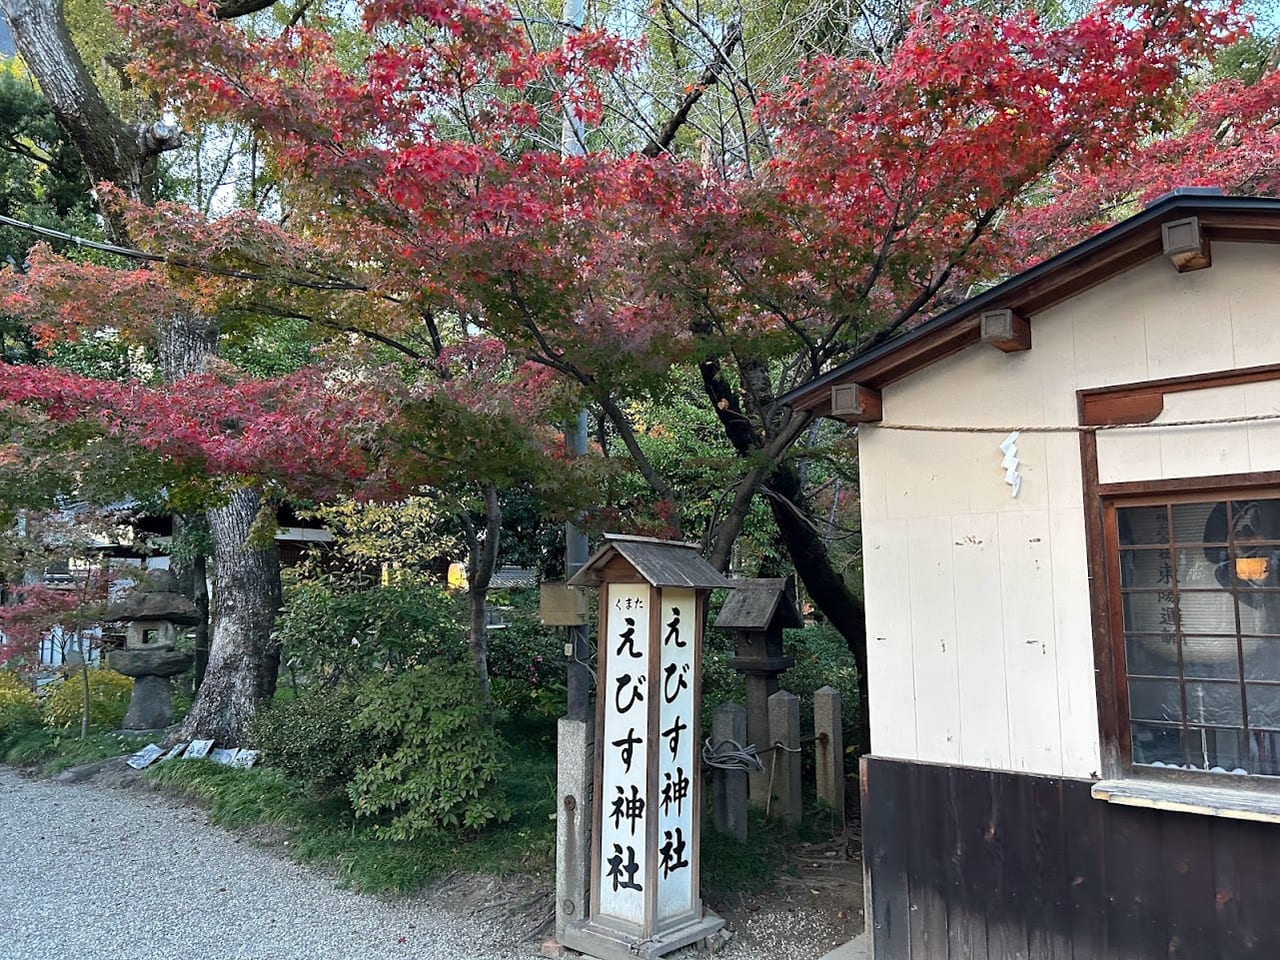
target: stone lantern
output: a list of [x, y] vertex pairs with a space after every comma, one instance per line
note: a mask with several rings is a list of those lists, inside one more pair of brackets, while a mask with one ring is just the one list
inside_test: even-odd
[[[735, 630], [737, 655], [728, 662], [731, 667], [745, 676], [748, 740], [761, 748], [769, 742], [768, 698], [779, 691], [779, 675], [794, 665], [794, 658], [783, 653], [783, 629], [803, 626], [803, 621], [795, 601], [794, 583], [790, 578], [762, 579], [735, 581], [735, 589], [722, 607], [714, 626]], [[750, 798], [754, 805], [763, 807], [767, 803], [769, 791], [768, 774], [753, 772], [750, 776]]]
[[132, 732], [153, 732], [163, 730], [172, 721], [173, 715], [171, 678], [186, 671], [194, 661], [193, 654], [175, 650], [175, 643], [187, 628], [200, 623], [200, 614], [194, 603], [178, 591], [176, 579], [168, 570], [149, 573], [147, 581], [121, 600], [109, 606], [104, 615], [105, 622], [124, 624], [124, 647], [110, 652], [106, 658], [109, 668], [134, 679], [132, 697], [123, 725], [124, 730]]

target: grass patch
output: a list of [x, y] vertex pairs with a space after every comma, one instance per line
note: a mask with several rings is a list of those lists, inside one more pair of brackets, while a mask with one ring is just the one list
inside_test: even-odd
[[791, 850], [801, 838], [796, 832], [778, 821], [766, 819], [761, 811], [753, 808], [748, 811], [748, 839], [744, 843], [710, 829], [709, 815], [701, 835], [701, 882], [703, 892], [711, 896], [730, 894], [755, 895], [769, 890], [791, 862]]
[[150, 768], [146, 775], [148, 782], [172, 794], [195, 801], [208, 808], [211, 822], [231, 828], [238, 828], [261, 824], [283, 824], [295, 819], [304, 802], [300, 789], [289, 782], [281, 771], [268, 767], [259, 767], [248, 770], [233, 769], [204, 759], [163, 763]]
[[14, 731], [0, 739], [0, 762], [17, 766], [38, 767], [44, 775], [54, 775], [68, 768], [84, 763], [133, 753], [150, 740], [146, 737], [129, 736], [116, 732], [91, 733], [84, 739], [71, 730], [37, 727]]
[[383, 840], [373, 834], [374, 820], [357, 820], [343, 796], [318, 797], [267, 765], [244, 771], [220, 766], [207, 761], [177, 761], [155, 766], [147, 774], [148, 783], [208, 807], [211, 822], [237, 829], [262, 824], [283, 827], [295, 858], [333, 870], [343, 884], [359, 891], [383, 896], [411, 894], [460, 867], [479, 874], [549, 873], [554, 866], [555, 794], [554, 721], [526, 721], [498, 727], [506, 745], [504, 781], [513, 814], [506, 823], [489, 825], [482, 833], [436, 833], [411, 842]]

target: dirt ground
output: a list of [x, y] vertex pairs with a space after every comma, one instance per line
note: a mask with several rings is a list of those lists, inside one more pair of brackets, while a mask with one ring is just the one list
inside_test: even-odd
[[[791, 850], [792, 862], [783, 872], [775, 889], [758, 896], [738, 896], [712, 900], [707, 904], [723, 917], [736, 942], [758, 948], [760, 958], [786, 955], [818, 958], [861, 932], [864, 927], [863, 873], [860, 846], [856, 838], [821, 843], [801, 844]], [[780, 945], [780, 930], [795, 949], [785, 954], [766, 952]]]
[[[729, 937], [727, 952], [765, 960], [788, 958], [816, 960], [863, 930], [863, 873], [857, 838], [821, 843], [800, 844], [791, 849], [791, 863], [785, 867], [775, 889], [758, 895], [707, 898], [705, 905], [725, 919]], [[431, 896], [475, 914], [524, 931], [519, 941], [531, 949], [554, 934], [554, 897], [548, 879], [531, 888], [527, 878], [481, 878], [459, 873], [432, 889]]]

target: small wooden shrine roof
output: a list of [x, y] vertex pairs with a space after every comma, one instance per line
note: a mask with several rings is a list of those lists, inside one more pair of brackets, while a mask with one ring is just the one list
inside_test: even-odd
[[775, 616], [779, 621], [776, 625], [785, 628], [803, 627], [803, 620], [795, 602], [793, 583], [787, 578], [759, 578], [735, 582], [735, 589], [723, 606], [714, 624], [718, 628], [730, 628], [764, 630], [774, 625]]
[[645, 537], [606, 535], [604, 544], [568, 582], [572, 586], [597, 586], [605, 580], [604, 568], [616, 558], [620, 558], [634, 568], [637, 574], [650, 584], [657, 587], [678, 587], [698, 589], [732, 588], [734, 584], [708, 563], [700, 554], [696, 544]]

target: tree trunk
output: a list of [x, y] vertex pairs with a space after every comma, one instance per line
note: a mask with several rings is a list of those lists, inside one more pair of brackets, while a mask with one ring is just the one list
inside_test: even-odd
[[254, 549], [246, 543], [261, 505], [257, 494], [243, 487], [232, 494], [227, 504], [208, 511], [214, 550], [214, 628], [207, 671], [197, 697], [180, 731], [181, 739], [208, 738], [226, 745], [239, 744], [259, 704], [274, 695], [279, 667], [279, 648], [270, 631], [281, 604], [278, 553], [274, 546], [266, 550]]
[[857, 743], [847, 745], [854, 748], [858, 755], [870, 752], [870, 733], [868, 703], [869, 688], [867, 673], [867, 636], [864, 606], [852, 592], [832, 564], [826, 543], [812, 523], [810, 510], [804, 501], [799, 475], [795, 465], [788, 461], [777, 465], [764, 482], [770, 493], [769, 504], [782, 541], [802, 582], [815, 605], [841, 634], [854, 658], [858, 673]]
[[210, 624], [210, 600], [208, 584], [207, 558], [202, 550], [193, 558], [192, 567], [193, 591], [192, 596], [201, 620], [196, 626], [193, 634], [195, 659], [194, 664], [194, 686], [197, 692], [202, 684], [207, 671], [211, 645]]
[[[181, 141], [181, 130], [162, 122], [129, 125], [123, 122], [106, 103], [70, 39], [59, 0], [0, 0], [17, 48], [48, 101], [55, 116], [76, 145], [94, 181], [109, 181], [131, 198], [147, 204], [154, 201], [156, 159], [160, 153], [175, 148]], [[121, 243], [128, 239], [123, 222], [109, 210], [103, 210], [111, 239]]]
[[857, 750], [869, 753], [869, 731], [865, 609], [834, 568], [825, 542], [818, 532], [796, 465], [781, 458], [809, 425], [808, 419], [793, 416], [761, 426], [761, 420], [774, 415], [772, 394], [762, 365], [749, 360], [739, 363], [755, 417], [749, 417], [741, 408], [738, 391], [725, 379], [719, 358], [708, 358], [700, 364], [704, 388], [732, 445], [741, 456], [757, 458], [755, 466], [743, 476], [729, 512], [718, 528], [709, 555], [724, 568], [756, 490], [764, 488], [783, 545], [811, 599], [843, 637], [857, 665], [859, 689]]
[[[276, 549], [255, 552], [245, 548], [249, 527], [260, 508], [256, 493], [243, 488], [233, 491], [229, 503], [209, 513], [215, 565], [215, 625], [205, 680], [183, 731], [237, 744], [258, 701], [273, 694], [279, 653], [272, 650], [269, 637], [281, 602]], [[181, 130], [163, 123], [126, 125], [105, 101], [69, 37], [60, 0], [0, 0], [17, 48], [41, 88], [56, 118], [77, 146], [94, 182], [110, 181], [133, 201], [153, 204], [157, 156], [181, 144]], [[162, 369], [167, 382], [201, 371], [217, 350], [219, 327], [216, 318], [180, 314], [158, 324], [157, 332]], [[109, 209], [103, 211], [108, 233], [117, 244], [130, 245], [126, 224]], [[238, 0], [223, 6], [222, 15], [231, 16], [261, 8], [267, 0]]]

